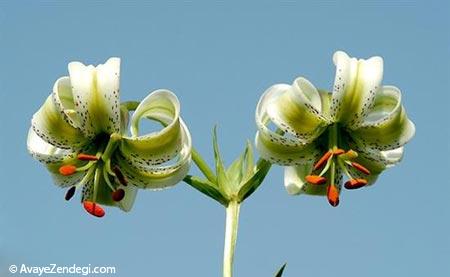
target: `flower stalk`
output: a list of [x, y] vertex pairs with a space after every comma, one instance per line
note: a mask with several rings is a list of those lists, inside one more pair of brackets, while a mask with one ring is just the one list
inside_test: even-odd
[[236, 201], [230, 201], [226, 210], [226, 215], [225, 238], [224, 245], [223, 268], [223, 277], [231, 277], [233, 272], [233, 265], [234, 255], [237, 238], [238, 226], [239, 220], [240, 204]]

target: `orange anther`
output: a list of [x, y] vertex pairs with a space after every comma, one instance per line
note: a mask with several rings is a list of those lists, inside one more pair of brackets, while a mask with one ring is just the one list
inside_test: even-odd
[[326, 178], [321, 176], [315, 175], [307, 175], [305, 178], [305, 180], [309, 183], [317, 185], [320, 185], [326, 183]]
[[338, 149], [333, 150], [333, 154], [336, 155], [340, 155], [346, 152], [342, 149], [338, 148]]
[[326, 152], [319, 160], [314, 166], [314, 170], [316, 170], [322, 167], [328, 160], [332, 155], [333, 152], [330, 150]]
[[351, 164], [353, 168], [354, 168], [367, 175], [370, 175], [370, 171], [366, 168], [360, 164], [355, 162], [352, 162]]
[[367, 185], [368, 181], [365, 179], [352, 179], [348, 181], [343, 186], [347, 189], [357, 189], [362, 187], [366, 185]]
[[77, 159], [79, 160], [86, 161], [95, 161], [99, 159], [97, 156], [93, 155], [85, 154], [81, 153], [77, 155]]
[[327, 190], [327, 194], [328, 202], [329, 202], [331, 206], [335, 207], [338, 206], [339, 202], [339, 192], [335, 185], [329, 185]]
[[87, 212], [92, 215], [98, 217], [103, 217], [105, 214], [105, 212], [101, 206], [93, 202], [89, 201], [84, 201], [83, 204], [84, 207]]
[[64, 165], [59, 168], [59, 173], [64, 176], [68, 176], [73, 174], [75, 173], [77, 168], [75, 167], [77, 166], [71, 165]]

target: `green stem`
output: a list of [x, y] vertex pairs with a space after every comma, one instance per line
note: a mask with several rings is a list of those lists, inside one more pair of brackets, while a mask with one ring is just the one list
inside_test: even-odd
[[223, 277], [232, 277], [233, 267], [233, 262], [237, 236], [239, 218], [240, 204], [236, 201], [230, 201], [226, 210], [226, 220], [225, 239], [224, 246], [223, 269]]
[[329, 135], [329, 139], [328, 143], [329, 149], [334, 149], [337, 147], [338, 143], [338, 128], [337, 124], [333, 124], [330, 128]]

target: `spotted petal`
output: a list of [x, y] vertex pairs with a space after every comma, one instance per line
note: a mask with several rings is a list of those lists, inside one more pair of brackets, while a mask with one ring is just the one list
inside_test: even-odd
[[84, 174], [83, 172], [76, 173], [72, 175], [68, 176], [64, 176], [59, 174], [58, 170], [62, 165], [71, 164], [77, 164], [76, 153], [70, 150], [62, 149], [56, 147], [48, 143], [42, 139], [30, 128], [27, 139], [27, 147], [29, 152], [34, 158], [40, 162], [45, 165], [51, 174], [55, 184], [60, 187], [69, 187], [75, 185], [83, 178]]
[[380, 88], [380, 84], [382, 80], [383, 72], [383, 61], [381, 57], [373, 57], [367, 60], [352, 58], [342, 51], [337, 51], [332, 58], [336, 66], [336, 72], [332, 96], [331, 113], [334, 120], [348, 126], [351, 129], [357, 128], [366, 116], [372, 107], [374, 102], [375, 96]]
[[68, 67], [74, 102], [76, 107], [76, 111], [79, 118], [79, 125], [88, 137], [93, 137], [97, 134], [104, 132], [109, 134], [114, 133], [119, 133], [120, 129], [119, 85], [120, 71], [120, 58], [110, 58], [105, 64], [101, 64], [96, 67], [91, 65], [87, 66], [79, 62], [71, 62]]
[[[157, 90], [145, 98], [136, 109], [131, 120], [131, 137], [124, 137], [121, 142], [119, 163], [123, 166], [124, 174], [128, 174], [129, 181], [141, 187], [156, 188], [160, 188], [174, 185], [182, 179], [187, 173], [190, 161], [191, 146], [191, 136], [186, 126], [179, 115], [180, 111], [179, 102], [177, 98], [172, 92], [165, 90]], [[164, 126], [162, 130], [145, 135], [139, 136], [139, 123], [142, 118], [152, 119], [160, 122]], [[132, 176], [139, 176], [133, 180]]]
[[[271, 121], [281, 130], [288, 133], [297, 138], [300, 143], [305, 144], [309, 143], [320, 135], [325, 129], [329, 122], [322, 114], [322, 103], [320, 95], [316, 88], [307, 80], [300, 77], [295, 80], [291, 87], [287, 87], [277, 86], [278, 93], [270, 93], [270, 97], [263, 97], [267, 103], [259, 103], [266, 106], [266, 112]], [[269, 93], [271, 89], [265, 92]]]
[[268, 114], [268, 109], [271, 104], [271, 100], [290, 89], [289, 85], [279, 84], [281, 85], [274, 85], [265, 92], [258, 103], [256, 111], [256, 121], [258, 129], [255, 140], [256, 147], [261, 157], [273, 163], [284, 165], [296, 165], [315, 162], [314, 161], [320, 153], [316, 148], [314, 143], [305, 144], [296, 137], [294, 137], [288, 133], [272, 131], [269, 127], [272, 122]]
[[32, 128], [37, 135], [49, 144], [62, 149], [78, 149], [87, 143], [87, 139], [79, 129], [70, 124], [66, 116], [60, 112], [59, 107], [54, 103], [52, 95], [50, 95], [41, 107], [33, 116], [31, 121]]
[[366, 147], [379, 150], [390, 150], [398, 148], [405, 144], [414, 136], [415, 130], [415, 126], [408, 118], [405, 110], [401, 103], [401, 93], [398, 88], [390, 86], [385, 86], [377, 93], [374, 105], [365, 119], [361, 126], [352, 132], [351, 135], [355, 141], [363, 147]]

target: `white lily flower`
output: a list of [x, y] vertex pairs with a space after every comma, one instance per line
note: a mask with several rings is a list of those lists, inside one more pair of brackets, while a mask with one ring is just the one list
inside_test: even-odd
[[332, 206], [338, 206], [343, 174], [349, 179], [345, 184], [346, 189], [354, 189], [372, 184], [383, 170], [396, 164], [403, 158], [403, 147], [415, 134], [415, 126], [408, 118], [404, 108], [401, 104], [401, 94], [398, 88], [391, 86], [382, 86], [383, 62], [382, 57], [373, 57], [366, 60], [351, 58], [344, 52], [337, 51], [332, 58], [336, 66], [336, 75], [332, 93], [318, 90], [307, 80], [301, 77], [296, 79], [292, 85], [280, 84], [272, 86], [262, 96], [256, 109], [256, 121], [258, 129], [256, 137], [256, 146], [261, 156], [270, 162], [285, 166], [285, 187], [290, 194], [326, 195]]
[[[127, 134], [129, 112], [125, 106], [121, 106], [119, 96], [120, 58], [110, 58], [107, 62], [96, 67], [91, 65], [87, 66], [79, 62], [72, 62], [68, 65], [69, 75], [58, 79], [53, 87], [53, 91], [42, 106], [33, 116], [27, 140], [28, 150], [33, 157], [45, 165], [53, 177], [55, 184], [63, 188], [69, 188], [66, 194], [66, 201], [73, 196], [77, 188], [82, 190], [82, 202], [87, 212], [95, 216], [102, 217], [105, 213], [100, 204], [116, 206], [125, 211], [132, 209], [138, 188], [160, 189], [172, 186], [182, 180], [189, 170], [191, 155], [191, 136], [180, 115], [180, 105], [176, 96], [168, 90], [158, 90], [151, 93], [137, 106], [131, 118], [131, 136]], [[139, 135], [139, 125], [141, 119], [156, 120], [165, 126], [162, 130], [148, 134]]]

